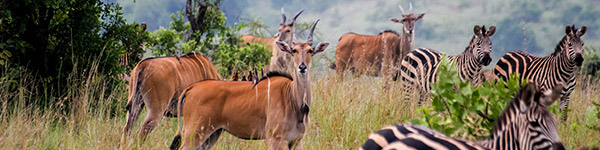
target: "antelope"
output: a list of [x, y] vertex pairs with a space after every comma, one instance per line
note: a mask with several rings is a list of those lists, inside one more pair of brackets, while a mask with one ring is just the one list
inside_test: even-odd
[[277, 34], [272, 38], [268, 38], [251, 35], [244, 35], [240, 37], [244, 41], [242, 45], [246, 45], [248, 43], [262, 43], [266, 45], [265, 48], [271, 51], [272, 54], [269, 65], [264, 67], [271, 71], [290, 71], [287, 69], [291, 69], [291, 64], [290, 62], [291, 56], [278, 50], [278, 46], [276, 45], [276, 41], [283, 41], [287, 43], [291, 43], [293, 41], [292, 37], [295, 33], [295, 28], [294, 24], [295, 24], [297, 18], [304, 10], [298, 11], [293, 18], [291, 23], [286, 24], [286, 18], [285, 13], [283, 8], [281, 8], [282, 20]]
[[147, 114], [143, 123], [138, 132], [138, 136], [143, 139], [156, 127], [163, 116], [175, 116], [176, 99], [184, 88], [190, 84], [201, 80], [210, 79], [220, 80], [221, 78], [213, 65], [209, 60], [197, 53], [190, 53], [180, 58], [180, 62], [174, 57], [147, 58], [139, 62], [133, 70], [131, 76], [129, 83], [129, 95], [126, 107], [127, 113], [127, 121], [124, 127], [121, 142], [123, 145], [130, 136], [131, 132], [144, 106], [147, 108]]
[[[294, 40], [291, 44], [281, 41], [276, 42], [281, 51], [292, 55], [295, 68], [292, 75], [280, 72], [271, 72], [254, 84], [250, 82], [237, 82], [208, 80], [195, 83], [187, 87], [182, 94], [179, 101], [178, 130], [170, 148], [176, 150], [179, 146], [183, 149], [210, 149], [216, 142], [222, 132], [226, 131], [235, 136], [244, 139], [265, 139], [270, 149], [280, 149], [289, 148], [302, 149], [301, 141], [307, 130], [309, 119], [308, 115], [311, 102], [310, 78], [309, 73], [311, 66], [311, 57], [325, 50], [329, 43], [320, 43], [313, 47], [313, 32], [319, 20], [317, 20], [312, 26], [306, 43], [299, 43]], [[182, 138], [182, 131], [185, 131]]]
[[[424, 13], [415, 16], [412, 12], [412, 4], [409, 4], [409, 14], [405, 14], [403, 8], [399, 5], [402, 15], [402, 19], [398, 19], [394, 18], [389, 20], [396, 23], [402, 23], [403, 25], [402, 35], [398, 35], [396, 32], [389, 30], [382, 32], [378, 35], [373, 36], [367, 35], [362, 35], [354, 33], [346, 33], [340, 37], [336, 50], [336, 63], [331, 65], [331, 68], [336, 70], [336, 72], [342, 76], [345, 76], [345, 70], [352, 70], [356, 75], [364, 73], [375, 76], [378, 76], [382, 73], [384, 77], [388, 78], [391, 77], [390, 71], [399, 66], [399, 62], [413, 49], [414, 33], [414, 26], [417, 21], [423, 18]], [[367, 70], [370, 68], [374, 68], [374, 70]]]

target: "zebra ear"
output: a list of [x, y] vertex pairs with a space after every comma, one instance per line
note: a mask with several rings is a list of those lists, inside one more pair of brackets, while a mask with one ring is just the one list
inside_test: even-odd
[[583, 36], [585, 33], [587, 29], [587, 26], [582, 26], [580, 30], [579, 28], [579, 32], [578, 30], [576, 35], [579, 37]]
[[521, 113], [525, 113], [531, 105], [532, 101], [533, 102], [536, 91], [537, 93], [537, 88], [535, 84], [531, 82], [528, 82], [526, 86], [521, 89], [520, 94], [519, 100], [520, 102], [520, 106], [519, 108]]
[[495, 26], [491, 26], [487, 32], [487, 35], [488, 37], [493, 35], [495, 33], [496, 27]]
[[481, 36], [481, 27], [479, 25], [475, 25], [474, 28], [474, 34], [479, 36], [480, 34]]
[[565, 30], [565, 34], [567, 35], [571, 35], [572, 34], [572, 30], [574, 29], [570, 28], [572, 27], [567, 25]]

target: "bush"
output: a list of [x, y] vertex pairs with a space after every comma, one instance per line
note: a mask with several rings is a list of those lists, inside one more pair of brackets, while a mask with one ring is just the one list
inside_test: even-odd
[[[7, 1], [0, 3], [0, 64], [7, 64], [4, 68], [18, 68], [23, 71], [32, 73], [35, 79], [43, 82], [31, 87], [36, 89], [43, 98], [38, 104], [42, 106], [53, 104], [61, 98], [68, 96], [71, 89], [67, 89], [73, 84], [69, 79], [73, 77], [86, 77], [95, 64], [95, 73], [100, 74], [108, 79], [106, 87], [109, 91], [120, 83], [117, 79], [117, 74], [125, 72], [124, 66], [119, 65], [119, 59], [126, 53], [130, 53], [133, 58], [144, 51], [139, 46], [145, 37], [141, 28], [134, 24], [126, 24], [126, 20], [122, 18], [121, 7], [117, 4], [104, 2], [100, 0], [78, 1], [55, 0], [53, 1]], [[136, 61], [132, 59], [129, 65], [133, 65]]]
[[474, 87], [468, 82], [462, 82], [459, 77], [456, 65], [443, 56], [437, 71], [438, 79], [445, 79], [439, 80], [431, 85], [432, 105], [421, 107], [418, 111], [421, 119], [413, 120], [412, 123], [424, 125], [448, 135], [464, 137], [471, 139], [490, 135], [489, 131], [493, 128], [494, 122], [502, 112], [515, 93], [519, 91], [521, 85], [514, 74], [506, 83], [506, 87], [503, 82], [490, 83], [486, 81], [479, 87]]
[[[150, 33], [149, 48], [155, 56], [170, 56], [177, 55], [176, 50], [186, 53], [194, 51], [203, 53], [210, 58], [217, 67], [219, 72], [223, 76], [227, 77], [236, 71], [243, 71], [256, 69], [261, 71], [265, 65], [269, 63], [271, 52], [265, 49], [264, 45], [258, 44], [251, 44], [241, 47], [241, 42], [239, 33], [241, 29], [245, 27], [244, 23], [240, 25], [236, 24], [229, 26], [225, 26], [223, 13], [219, 11], [208, 11], [205, 18], [213, 19], [211, 25], [215, 29], [203, 34], [204, 38], [200, 40], [194, 40], [190, 37], [191, 27], [189, 22], [184, 22], [183, 16], [181, 12], [172, 15], [172, 21], [170, 25], [170, 29], [166, 29], [162, 28]], [[218, 32], [213, 31], [218, 29]]]

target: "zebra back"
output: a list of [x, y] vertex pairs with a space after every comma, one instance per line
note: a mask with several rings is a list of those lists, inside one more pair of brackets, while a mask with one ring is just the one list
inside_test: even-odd
[[363, 150], [395, 149], [452, 149], [456, 150], [461, 149], [471, 149], [475, 150], [480, 149], [485, 149], [484, 147], [480, 146], [474, 142], [457, 138], [449, 137], [428, 128], [420, 126], [408, 124], [398, 124], [400, 125], [389, 126], [377, 131], [369, 136], [369, 138], [360, 149]]
[[496, 126], [491, 132], [491, 137], [475, 142], [465, 140], [457, 138], [448, 137], [440, 133], [424, 127], [406, 124], [402, 125], [389, 126], [382, 129], [371, 134], [368, 139], [361, 148], [365, 150], [392, 149], [552, 149], [565, 149], [558, 135], [557, 130], [556, 121], [546, 107], [550, 105], [558, 98], [561, 87], [552, 90], [540, 91], [535, 83], [531, 83], [522, 89], [515, 95], [507, 107], [497, 120]]
[[[405, 93], [412, 89], [417, 89], [420, 93], [419, 105], [428, 96], [430, 89], [430, 83], [437, 81], [437, 68], [441, 59], [442, 53], [431, 49], [423, 48], [419, 48], [408, 54], [403, 60], [400, 67], [400, 78], [405, 87]], [[495, 31], [495, 26], [490, 27], [489, 31], [486, 31], [485, 26], [481, 27], [477, 24], [474, 28], [474, 34], [469, 44], [462, 53], [455, 56], [448, 56], [451, 60], [457, 64], [459, 76], [462, 81], [470, 81], [474, 85], [478, 83], [480, 79], [480, 72], [482, 68], [490, 63], [491, 59], [490, 55], [491, 51], [491, 40], [488, 38], [493, 35]]]
[[[580, 67], [583, 61], [583, 42], [581, 39], [585, 32], [587, 27], [585, 26], [578, 30], [573, 26], [566, 26], [566, 34], [557, 45], [554, 52], [550, 55], [545, 57], [536, 57], [522, 51], [513, 51], [508, 53], [501, 57], [494, 68], [494, 73], [501, 79], [505, 80], [510, 78], [510, 75], [515, 74], [519, 76], [521, 81], [527, 79], [531, 82], [541, 86], [541, 90], [546, 90], [551, 89], [560, 84], [566, 84], [566, 86], [561, 93], [561, 101], [560, 106], [561, 110], [568, 108], [569, 101], [569, 97], [575, 86], [575, 80]], [[561, 119], [566, 120], [566, 115]]]

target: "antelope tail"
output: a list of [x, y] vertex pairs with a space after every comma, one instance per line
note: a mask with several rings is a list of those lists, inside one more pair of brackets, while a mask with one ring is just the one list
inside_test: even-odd
[[141, 84], [143, 77], [143, 68], [141, 68], [138, 72], [136, 69], [137, 73], [138, 74], [132, 74], [129, 84], [134, 83], [133, 85], [130, 85], [131, 90], [132, 90], [131, 94], [128, 99], [128, 101], [126, 105], [126, 108], [127, 112], [131, 112], [131, 108], [134, 102], [135, 103], [140, 98], [139, 95], [141, 93], [137, 93], [139, 92], [139, 88]]
[[183, 117], [183, 105], [185, 101], [185, 98], [189, 89], [185, 90], [187, 91], [184, 91], [178, 102], [178, 113], [177, 117], [178, 123], [178, 128], [175, 136], [169, 148], [171, 149], [169, 150], [176, 150], [180, 147], [181, 143], [181, 139], [182, 125], [183, 125], [181, 117]]

